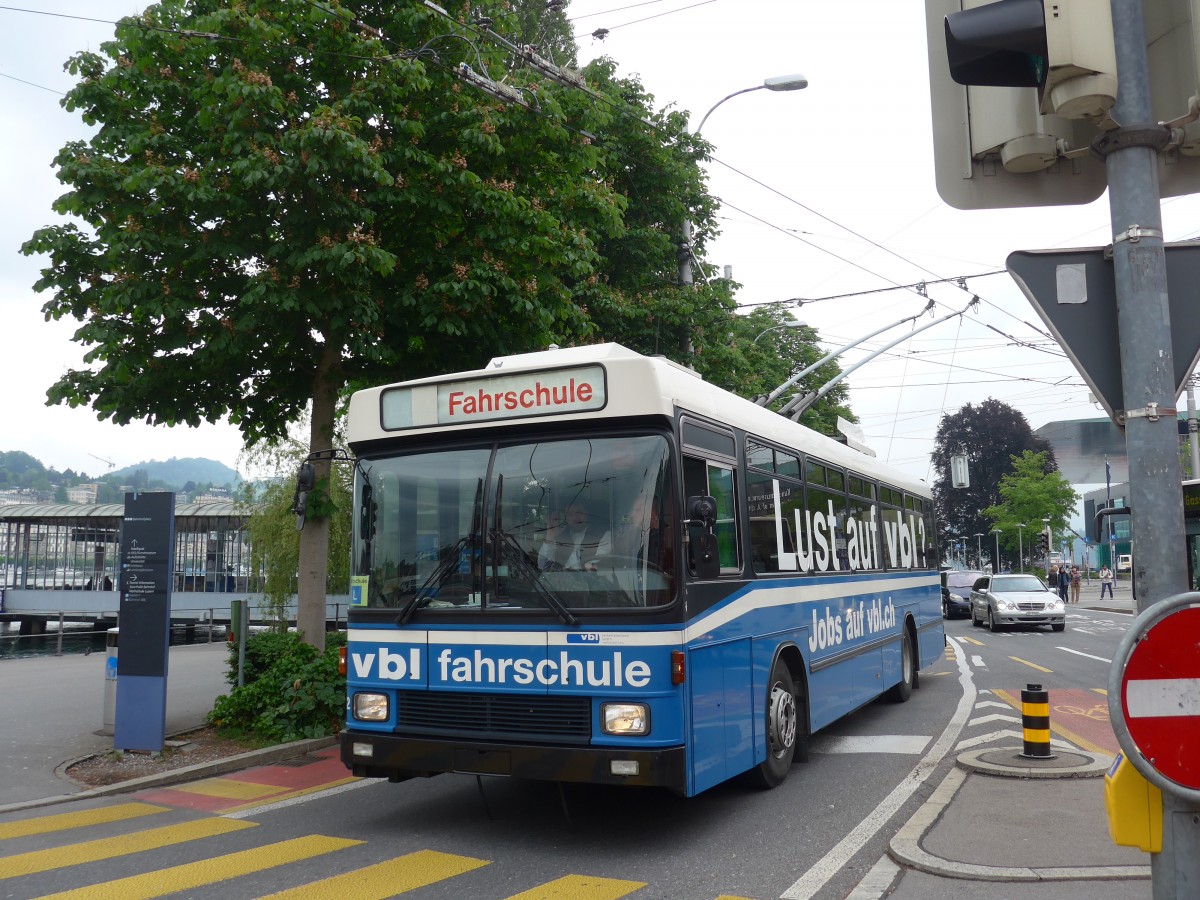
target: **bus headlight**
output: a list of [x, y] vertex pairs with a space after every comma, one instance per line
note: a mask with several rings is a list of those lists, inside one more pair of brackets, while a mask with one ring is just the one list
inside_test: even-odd
[[647, 704], [631, 703], [604, 703], [601, 708], [603, 727], [604, 733], [616, 736], [643, 735], [649, 733], [649, 710]]
[[353, 715], [355, 719], [366, 721], [386, 721], [389, 717], [389, 703], [387, 695], [376, 693], [355, 693], [353, 699]]

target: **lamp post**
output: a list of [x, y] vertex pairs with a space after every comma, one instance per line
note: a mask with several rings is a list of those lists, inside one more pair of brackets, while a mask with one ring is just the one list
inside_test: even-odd
[[981, 572], [983, 568], [982, 559], [981, 543], [982, 533], [976, 533], [975, 535], [977, 542], [977, 566]]
[[999, 571], [1000, 565], [1000, 559], [999, 536], [1002, 533], [1000, 528], [993, 528], [991, 532], [995, 537], [995, 557], [993, 561], [992, 568], [993, 574], [995, 574]]
[[[809, 85], [806, 77], [799, 74], [769, 77], [762, 84], [736, 91], [722, 98], [710, 107], [692, 134], [699, 134], [708, 118], [717, 108], [730, 99], [741, 94], [764, 89], [774, 92], [787, 92], [805, 88]], [[693, 283], [693, 259], [691, 247], [692, 225], [686, 214], [681, 225], [678, 257], [678, 274], [680, 285], [688, 289]], [[684, 340], [684, 351], [690, 356], [693, 351], [690, 322]]]
[[753, 339], [752, 343], [756, 343], [764, 335], [772, 331], [790, 328], [805, 327], [808, 323], [800, 321], [791, 320], [781, 323], [763, 330]]
[[1024, 573], [1023, 560], [1023, 528], [1026, 527], [1026, 523], [1017, 523], [1019, 544], [1019, 569], [1020, 573]]

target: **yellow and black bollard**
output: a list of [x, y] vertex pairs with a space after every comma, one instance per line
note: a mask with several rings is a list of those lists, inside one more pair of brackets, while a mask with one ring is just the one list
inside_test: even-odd
[[1055, 758], [1050, 746], [1050, 725], [1048, 691], [1043, 690], [1041, 684], [1030, 684], [1021, 692], [1022, 706], [1022, 719], [1024, 739], [1024, 748], [1021, 756], [1027, 758], [1050, 759]]

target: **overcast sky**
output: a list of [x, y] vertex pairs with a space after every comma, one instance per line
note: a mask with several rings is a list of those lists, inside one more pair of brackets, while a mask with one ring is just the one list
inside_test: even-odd
[[[975, 294], [983, 301], [977, 311], [924, 332], [852, 375], [850, 402], [879, 458], [932, 482], [929, 458], [939, 418], [967, 403], [997, 397], [1022, 411], [1035, 429], [1052, 420], [1101, 416], [1082, 379], [1041, 328], [1035, 313], [1003, 269], [1012, 250], [1109, 244], [1108, 196], [1088, 206], [994, 211], [956, 211], [940, 200], [934, 182], [923, 3], [912, 0], [867, 0], [854, 4], [783, 0], [573, 0], [570, 8], [583, 58], [607, 53], [626, 74], [638, 74], [657, 101], [692, 111], [692, 126], [722, 97], [772, 76], [803, 72], [811, 86], [791, 94], [759, 91], [734, 97], [715, 111], [703, 129], [719, 161], [709, 168], [711, 191], [723, 201], [722, 236], [710, 253], [712, 263], [732, 266], [742, 305], [804, 298], [795, 316], [817, 328], [832, 348], [920, 310], [927, 301], [918, 291], [895, 286], [965, 276], [965, 290], [951, 282], [927, 288], [940, 316], [965, 307]], [[5, 214], [0, 217], [0, 380], [0, 449], [27, 450], [48, 465], [102, 474], [107, 459], [121, 467], [152, 458], [206, 456], [234, 466], [242, 444], [232, 426], [169, 429], [99, 423], [91, 410], [44, 406], [46, 388], [68, 368], [80, 365], [82, 350], [71, 341], [72, 323], [44, 323], [40, 309], [46, 298], [31, 290], [42, 261], [21, 256], [18, 247], [36, 228], [58, 221], [49, 204], [63, 191], [49, 163], [64, 142], [87, 134], [79, 118], [60, 109], [59, 100], [72, 83], [61, 64], [77, 49], [95, 49], [113, 33], [111, 24], [73, 20], [67, 15], [112, 21], [146, 6], [133, 0], [30, 0], [24, 5], [55, 16], [0, 9], [0, 188]], [[1162, 212], [1168, 241], [1200, 235], [1200, 206], [1190, 197], [1166, 201]], [[864, 353], [855, 349], [842, 357], [843, 368], [855, 364]], [[871, 343], [876, 347], [903, 334], [897, 329]], [[590, 36], [601, 27], [609, 30], [603, 41]]]

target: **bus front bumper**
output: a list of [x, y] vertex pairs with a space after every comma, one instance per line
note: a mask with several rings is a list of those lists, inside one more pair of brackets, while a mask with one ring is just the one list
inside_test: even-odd
[[384, 778], [396, 781], [451, 772], [555, 781], [667, 788], [681, 794], [687, 794], [684, 747], [643, 750], [488, 743], [401, 736], [359, 731], [343, 731], [341, 735], [341, 759], [354, 776]]

